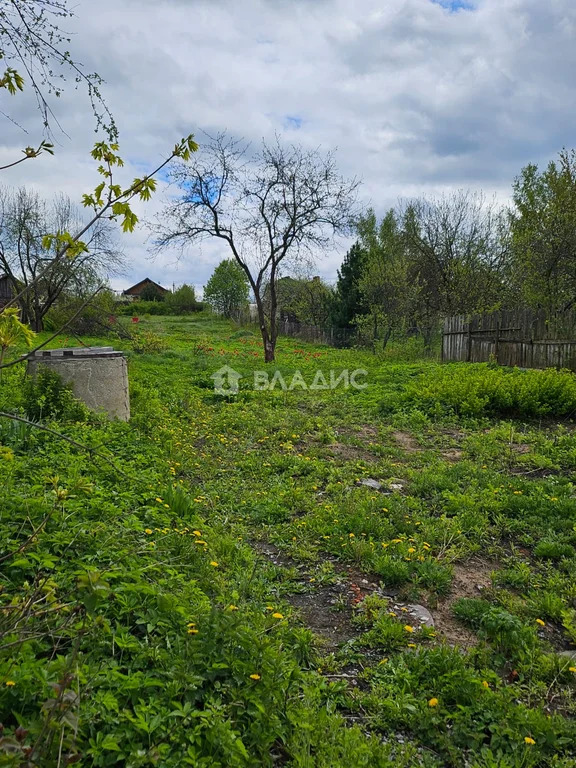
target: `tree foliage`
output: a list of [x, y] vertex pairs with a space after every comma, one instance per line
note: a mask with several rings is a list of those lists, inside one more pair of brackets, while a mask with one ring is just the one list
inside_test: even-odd
[[82, 228], [83, 218], [80, 210], [65, 196], [59, 194], [51, 201], [42, 200], [38, 194], [24, 188], [13, 190], [2, 188], [0, 192], [0, 270], [10, 278], [14, 293], [20, 293], [19, 302], [24, 320], [36, 330], [42, 330], [44, 317], [65, 290], [74, 293], [82, 292], [81, 287], [87, 285], [96, 286], [107, 277], [119, 273], [123, 267], [123, 255], [117, 243], [109, 222], [99, 218], [85, 235], [82, 248], [71, 258], [60, 259], [53, 267], [56, 241], [45, 237], [48, 232], [63, 232]]
[[228, 318], [236, 317], [247, 307], [249, 296], [249, 285], [247, 277], [244, 271], [234, 259], [228, 259], [222, 261], [215, 269], [204, 289], [204, 300], [217, 312]]
[[558, 162], [550, 162], [545, 170], [540, 172], [535, 164], [531, 164], [522, 169], [513, 186], [514, 207], [510, 219], [514, 256], [511, 280], [523, 303], [537, 307], [543, 307], [550, 313], [575, 306], [576, 297], [576, 152], [564, 150], [559, 154]]

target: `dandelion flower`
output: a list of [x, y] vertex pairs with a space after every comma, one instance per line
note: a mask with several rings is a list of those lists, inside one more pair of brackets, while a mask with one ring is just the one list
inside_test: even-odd
[[15, 686], [15, 681], [11, 680], [7, 680], [6, 679], [5, 684], [7, 687], [11, 687]]
[[214, 567], [218, 567], [219, 563], [215, 561], [211, 561], [210, 564], [210, 565]]
[[534, 739], [528, 736], [527, 735], [524, 739], [524, 742], [528, 745], [533, 745], [536, 743]]
[[202, 536], [201, 532], [197, 530], [193, 530], [192, 532], [194, 536], [200, 537]]
[[482, 680], [482, 685], [484, 688], [489, 689], [490, 687], [489, 683], [485, 680], [483, 682]]
[[256, 680], [256, 681], [261, 679], [261, 677], [259, 674], [253, 673], [255, 674], [251, 674], [250, 677], [251, 679]]
[[570, 668], [569, 666], [569, 671], [573, 673], [576, 673], [576, 667], [572, 666]]
[[272, 614], [272, 617], [276, 619], [282, 619], [284, 618], [283, 614], [279, 613], [280, 612], [276, 612]]
[[236, 605], [232, 604], [230, 605], [229, 606], [229, 610], [232, 611], [237, 611], [238, 609], [238, 607]]
[[537, 620], [536, 618], [536, 623], [543, 627], [545, 626], [545, 622], [539, 618]]
[[146, 528], [145, 531], [146, 534], [151, 535], [153, 532], [153, 530], [149, 528]]
[[415, 648], [418, 646], [414, 643], [409, 643], [408, 642], [407, 647], [411, 648]]
[[405, 631], [410, 633], [414, 632], [414, 627], [410, 625], [405, 625], [404, 628]]
[[431, 707], [435, 707], [438, 705], [439, 701], [437, 698], [431, 698], [428, 702], [428, 706]]
[[200, 631], [198, 629], [194, 628], [190, 628], [187, 630], [188, 634], [196, 634]]

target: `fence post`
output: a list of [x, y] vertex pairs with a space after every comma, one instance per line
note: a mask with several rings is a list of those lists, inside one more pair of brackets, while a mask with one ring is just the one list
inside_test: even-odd
[[468, 322], [468, 326], [467, 347], [467, 362], [471, 361], [472, 338], [471, 324], [472, 324], [471, 317]]

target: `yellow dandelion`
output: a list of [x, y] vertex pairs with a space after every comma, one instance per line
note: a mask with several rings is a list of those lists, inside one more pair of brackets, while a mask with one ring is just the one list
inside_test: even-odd
[[198, 629], [194, 628], [190, 628], [187, 630], [188, 634], [196, 634], [200, 631]]
[[253, 673], [255, 674], [251, 674], [250, 677], [251, 679], [256, 680], [256, 681], [261, 679], [261, 677], [259, 674]]
[[415, 552], [417, 550], [413, 547], [411, 547], [408, 549], [408, 553], [410, 553], [410, 554]]
[[207, 546], [207, 542], [204, 541], [199, 539], [196, 539], [194, 544], [203, 545]]
[[576, 673], [576, 667], [572, 666], [570, 668], [569, 666], [569, 671], [573, 673]]
[[156, 497], [155, 500], [156, 501], [159, 503], [163, 503], [163, 499], [159, 497]]
[[276, 619], [282, 619], [284, 618], [283, 614], [279, 613], [280, 612], [276, 612], [272, 614], [272, 617]]
[[230, 609], [228, 610], [234, 611], [238, 610], [238, 607], [236, 605], [232, 604], [230, 604], [228, 608]]
[[404, 628], [405, 631], [410, 633], [414, 632], [414, 627], [410, 625], [405, 625]]
[[151, 535], [153, 532], [153, 530], [149, 528], [146, 528], [145, 531], [146, 534]]
[[414, 643], [409, 643], [408, 642], [407, 647], [411, 648], [415, 648], [418, 646]]
[[219, 563], [215, 561], [211, 561], [210, 564], [210, 565], [214, 567], [218, 567]]
[[5, 682], [5, 686], [10, 687], [16, 686], [15, 685], [15, 681], [11, 680], [6, 680]]
[[192, 532], [194, 536], [200, 537], [202, 536], [201, 532], [198, 530], [193, 530]]
[[439, 700], [438, 699], [433, 697], [428, 702], [428, 706], [430, 707], [434, 707], [438, 706], [439, 702]]
[[536, 618], [536, 623], [543, 627], [545, 626], [545, 622], [539, 618], [537, 620]]
[[485, 680], [483, 682], [482, 680], [482, 685], [484, 688], [489, 689], [490, 687], [489, 683]]
[[536, 743], [534, 739], [528, 736], [527, 735], [524, 739], [524, 742], [528, 745], [533, 745]]

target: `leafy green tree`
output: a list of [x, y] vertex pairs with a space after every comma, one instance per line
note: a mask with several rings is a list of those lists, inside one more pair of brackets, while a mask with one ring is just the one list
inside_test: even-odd
[[139, 298], [143, 301], [153, 301], [160, 302], [165, 300], [165, 294], [156, 286], [150, 283], [144, 287]]
[[222, 261], [215, 269], [204, 289], [204, 300], [217, 312], [228, 318], [236, 316], [247, 306], [249, 295], [249, 286], [247, 277], [244, 271], [233, 258]]
[[356, 318], [366, 312], [366, 307], [363, 301], [359, 287], [359, 281], [362, 275], [363, 267], [366, 254], [360, 243], [356, 242], [350, 247], [338, 272], [338, 278], [334, 295], [331, 316], [333, 324], [340, 328], [352, 328]]
[[202, 307], [201, 303], [197, 301], [194, 287], [187, 284], [184, 284], [176, 290], [166, 296], [165, 302], [169, 310], [175, 314], [185, 314], [200, 311]]
[[510, 216], [513, 250], [513, 267], [509, 276], [514, 292], [524, 304], [534, 307], [544, 307], [549, 314], [570, 308], [576, 303], [576, 150], [563, 150], [559, 155], [557, 162], [550, 162], [546, 169], [540, 173], [537, 166], [532, 164], [523, 168], [513, 185], [514, 208]]
[[401, 226], [394, 210], [389, 210], [379, 225], [373, 210], [369, 210], [367, 214], [360, 219], [358, 227], [361, 247], [364, 255], [362, 272], [358, 280], [358, 291], [365, 311], [354, 319], [362, 336], [366, 337], [376, 346], [385, 348], [393, 332], [400, 328], [405, 328], [413, 316], [417, 302], [418, 288], [410, 279], [410, 267]]
[[318, 277], [309, 279], [303, 278], [295, 278], [287, 276], [280, 279], [277, 284], [279, 318], [308, 325], [321, 326], [328, 325], [330, 318], [331, 306], [333, 294], [329, 287]]

